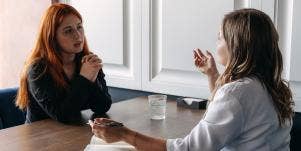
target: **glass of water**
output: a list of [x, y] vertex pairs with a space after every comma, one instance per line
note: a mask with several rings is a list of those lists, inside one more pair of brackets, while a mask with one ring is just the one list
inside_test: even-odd
[[148, 96], [149, 106], [149, 110], [150, 118], [156, 120], [158, 120], [165, 119], [166, 107], [166, 101], [167, 97], [166, 95], [162, 95], [156, 94], [158, 95], [150, 95]]

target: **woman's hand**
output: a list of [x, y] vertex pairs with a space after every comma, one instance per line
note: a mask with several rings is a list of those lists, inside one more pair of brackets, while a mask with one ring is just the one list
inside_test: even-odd
[[155, 138], [145, 135], [139, 133], [128, 128], [124, 126], [108, 127], [110, 126], [101, 126], [112, 122], [116, 122], [114, 121], [109, 119], [103, 118], [97, 118], [93, 121], [95, 122], [89, 121], [91, 128], [92, 126], [92, 131], [96, 137], [98, 137], [102, 139], [107, 143], [111, 143], [119, 141], [123, 141], [134, 146], [137, 150], [148, 151], [154, 151], [152, 150], [161, 151], [166, 151], [166, 141], [165, 139]]
[[208, 50], [204, 55], [200, 49], [196, 48], [195, 50], [194, 48], [194, 61], [195, 65], [200, 71], [208, 76], [209, 88], [211, 92], [213, 92], [215, 88], [215, 84], [219, 76], [219, 74], [216, 65], [215, 61], [211, 53]]
[[126, 127], [122, 126], [111, 127], [109, 126], [105, 126], [106, 123], [115, 122], [115, 121], [109, 119], [103, 118], [97, 118], [93, 121], [95, 122], [89, 121], [89, 123], [95, 136], [100, 138], [104, 140], [105, 142], [110, 143], [121, 141], [123, 136], [125, 136], [128, 130]]
[[200, 49], [196, 48], [195, 50], [194, 48], [194, 61], [195, 65], [200, 71], [208, 76], [213, 76], [218, 74], [218, 72], [214, 58], [210, 52], [208, 50], [204, 55]]
[[82, 65], [80, 71], [80, 75], [84, 76], [86, 78], [92, 82], [96, 82], [95, 81], [97, 77], [98, 73], [102, 67], [102, 61], [97, 55], [93, 54], [91, 54], [84, 56], [82, 59]]

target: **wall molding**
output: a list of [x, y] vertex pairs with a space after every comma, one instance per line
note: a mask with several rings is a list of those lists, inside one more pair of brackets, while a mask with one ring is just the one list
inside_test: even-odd
[[[185, 66], [177, 68], [178, 64], [171, 58], [166, 59], [171, 52], [169, 50], [177, 47], [170, 47], [171, 43], [181, 41], [181, 37], [171, 42], [166, 40], [167, 35], [178, 36], [182, 34], [169, 34], [179, 29], [177, 26], [167, 26], [173, 30], [166, 30], [166, 24], [174, 24], [178, 20], [173, 20], [172, 15], [184, 15], [197, 16], [200, 14], [179, 9], [183, 4], [180, 2], [174, 5], [177, 11], [169, 11], [173, 9], [168, 7], [167, 3], [174, 4], [170, 1], [150, 0], [121, 0], [123, 16], [122, 27], [122, 49], [122, 57], [115, 61], [104, 63], [104, 70], [109, 87], [110, 86], [161, 93], [194, 97], [202, 97], [206, 98], [210, 95], [206, 77], [191, 68], [185, 70]], [[300, 17], [297, 13], [298, 8], [300, 8], [300, 2], [291, 0], [282, 1], [278, 0], [233, 0], [233, 9], [247, 8], [249, 7], [258, 9], [267, 13], [273, 20], [280, 36], [279, 44], [283, 53], [284, 67], [284, 77], [291, 83], [296, 105], [295, 109], [301, 112], [301, 94], [300, 73], [296, 66], [301, 63], [298, 59], [300, 53], [297, 48], [301, 47], [297, 41], [300, 36], [296, 31], [299, 31]], [[228, 2], [229, 6], [215, 7], [211, 8], [228, 9], [232, 8]], [[61, 0], [63, 2], [72, 4], [72, 0]], [[191, 2], [187, 7], [194, 7]], [[206, 29], [212, 27], [201, 26]], [[202, 4], [197, 1], [192, 3]], [[201, 20], [209, 21], [201, 17]], [[114, 3], [108, 0], [107, 0], [108, 3]], [[117, 4], [121, 4], [119, 0]], [[188, 61], [186, 58], [184, 61]]]
[[301, 81], [290, 81], [289, 84], [290, 82], [290, 87], [292, 91], [293, 95], [293, 99], [295, 103], [295, 111], [297, 112], [301, 112]]
[[[200, 97], [200, 93], [202, 97], [208, 97], [209, 95], [208, 86], [197, 85], [195, 81], [200, 79], [200, 73], [185, 71], [166, 69], [165, 70], [162, 64], [163, 49], [164, 45], [163, 40], [163, 36], [164, 36], [162, 24], [163, 14], [163, 1], [150, 1], [143, 3], [143, 8], [144, 12], [143, 16], [148, 19], [143, 19], [143, 24], [146, 28], [143, 28], [143, 53], [143, 58], [145, 65], [142, 70], [142, 90], [147, 91], [164, 93], [174, 95]], [[205, 76], [202, 83], [208, 83], [204, 80]]]
[[[108, 56], [106, 56], [104, 64], [103, 70], [106, 76], [107, 85], [121, 88], [136, 89], [138, 90], [141, 89], [141, 1], [137, 0], [121, 0], [113, 2], [113, 1], [108, 0], [103, 2], [95, 1], [94, 2], [95, 5], [100, 4], [106, 4], [107, 3], [113, 7], [115, 6], [116, 11], [113, 11], [113, 13], [119, 13], [117, 14], [109, 14], [112, 15], [119, 15], [115, 18], [119, 19], [120, 13], [122, 13], [121, 16], [122, 21], [116, 21], [118, 24], [116, 28], [118, 29], [116, 36], [121, 36], [122, 38], [117, 38], [118, 51], [118, 55], [116, 56], [112, 53], [107, 52]], [[88, 0], [87, 2], [79, 1], [65, 0], [64, 2], [68, 3], [75, 6], [78, 5], [80, 6], [81, 3], [85, 3], [89, 5], [93, 4], [93, 0], [90, 4]], [[99, 43], [96, 34], [89, 38], [86, 33], [88, 40], [93, 40], [94, 44], [94, 47], [102, 47]], [[97, 23], [92, 27], [96, 30], [95, 26], [102, 26], [102, 24], [96, 24], [101, 22], [96, 21], [101, 18], [95, 18], [91, 17], [89, 21], [93, 23], [93, 22]], [[100, 6], [100, 8], [96, 7], [90, 8], [97, 10], [105, 6]], [[89, 10], [90, 12], [94, 12], [93, 10]], [[119, 33], [119, 28], [122, 28]], [[109, 32], [104, 34], [110, 34]], [[101, 9], [106, 9], [105, 7]], [[108, 26], [107, 24], [103, 26]], [[99, 51], [99, 56], [101, 54]], [[117, 5], [113, 5], [116, 3]], [[87, 12], [88, 10], [84, 10]], [[98, 52], [94, 53], [98, 54]], [[93, 31], [89, 32], [92, 33]]]
[[[167, 13], [165, 9], [167, 1], [151, 0], [144, 0], [142, 7], [143, 13], [142, 26], [143, 24], [142, 31], [142, 57], [143, 63], [147, 62], [142, 68], [142, 90], [146, 91], [164, 93], [172, 95], [177, 95], [193, 97], [199, 97], [208, 98], [210, 95], [207, 78], [205, 75], [203, 75], [195, 69], [194, 70], [188, 69], [189, 70], [176, 69], [168, 68], [163, 65], [163, 56], [167, 57], [162, 54], [167, 52], [167, 48], [165, 38], [167, 34], [164, 25], [167, 19], [164, 13]], [[181, 60], [184, 61], [191, 61], [189, 60]]]
[[67, 4], [71, 4], [71, 0], [52, 0], [54, 1]]
[[104, 64], [104, 70], [107, 75], [108, 85], [116, 87], [133, 89], [137, 89], [137, 90], [141, 89], [141, 44], [140, 33], [141, 35], [141, 12], [140, 1], [132, 0], [123, 0], [123, 57], [123, 61], [121, 65], [111, 64]]

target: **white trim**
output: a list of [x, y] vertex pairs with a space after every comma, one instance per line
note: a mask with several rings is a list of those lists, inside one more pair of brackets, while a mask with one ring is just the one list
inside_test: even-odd
[[301, 112], [301, 97], [297, 98], [294, 99], [295, 105], [295, 109], [294, 107], [295, 112]]
[[295, 103], [295, 111], [297, 112], [301, 112], [301, 82], [298, 82], [294, 81], [292, 82], [288, 82], [290, 83], [290, 87], [292, 91], [293, 95], [293, 99]]
[[301, 7], [301, 2], [296, 0], [291, 3], [293, 3], [292, 16], [292, 26], [291, 43], [290, 62], [290, 75], [289, 77], [290, 81], [301, 81], [301, 73], [300, 69], [301, 59], [300, 60], [301, 54], [301, 50], [300, 52], [301, 46], [300, 40], [301, 38], [301, 15], [300, 11]]
[[260, 10], [262, 10], [262, 0], [249, 0], [248, 3], [248, 7], [253, 8]]
[[127, 88], [132, 89], [141, 90], [141, 32], [141, 1], [131, 0], [123, 0], [123, 56], [123, 64], [119, 65], [105, 64], [104, 71], [106, 72], [107, 76], [108, 85], [111, 86], [123, 88]]
[[296, 8], [296, 5], [293, 0], [286, 0], [284, 1], [280, 0], [276, 0], [275, 3], [275, 19], [277, 30], [278, 30], [280, 39], [279, 44], [281, 50], [283, 55], [284, 69], [283, 75], [289, 82], [293, 95], [293, 99], [295, 103], [295, 108], [294, 106], [295, 111], [300, 112], [301, 112], [301, 79], [297, 79], [301, 76], [293, 77], [291, 73], [294, 73], [300, 72], [301, 71], [296, 69], [296, 64], [294, 70], [292, 65], [293, 65], [296, 60], [301, 56], [299, 55], [294, 54], [294, 52], [296, 53], [300, 47], [296, 46], [300, 43], [292, 40], [301, 33], [295, 30], [294, 29], [299, 26], [295, 24], [298, 23], [300, 17], [296, 17], [296, 12], [294, 12], [300, 9], [301, 8]]
[[257, 9], [262, 11], [269, 15], [272, 20], [275, 21], [275, 7], [277, 4], [277, 0], [248, 0], [248, 7]]
[[278, 26], [278, 14], [279, 4], [279, 0], [275, 0], [274, 5], [274, 19], [273, 19], [275, 27], [276, 27], [277, 30]]
[[292, 31], [293, 11], [293, 2], [292, 0], [288, 0], [284, 1], [280, 0], [277, 5], [278, 5], [276, 12], [276, 17], [277, 22], [276, 27], [278, 31], [279, 35], [279, 43], [280, 49], [282, 52], [284, 68], [283, 73], [285, 79], [290, 80], [290, 65], [291, 55], [292, 35]]
[[[118, 53], [122, 53], [121, 57], [119, 57], [113, 61], [104, 62], [103, 70], [106, 76], [107, 85], [115, 87], [133, 89], [141, 90], [141, 44], [141, 0], [121, 0], [117, 2], [118, 4], [118, 8], [115, 7], [114, 9], [118, 9], [119, 14], [122, 21], [118, 22], [121, 29], [120, 32], [121, 40], [116, 43], [121, 49]], [[100, 8], [92, 2], [86, 1], [67, 0], [69, 1], [64, 1], [74, 6], [82, 4], [86, 4], [93, 5], [92, 9], [96, 10]], [[107, 0], [98, 4], [114, 3]], [[97, 41], [97, 38], [93, 38], [94, 42]], [[109, 49], [105, 51], [110, 51]], [[97, 17], [95, 20], [97, 21]], [[86, 38], [89, 39], [89, 37]]]
[[59, 0], [60, 3], [70, 4], [71, 6], [71, 0]]
[[[143, 0], [142, 7], [142, 73], [142, 90], [152, 92], [183, 96], [208, 98], [210, 95], [208, 84], [207, 77], [196, 71], [185, 70], [169, 68], [161, 65], [165, 58], [161, 58], [166, 52], [166, 45], [165, 38], [168, 33], [164, 29], [165, 22], [164, 17], [166, 1], [152, 0]], [[231, 7], [233, 10], [234, 4], [234, 0]]]
[[234, 0], [234, 8], [235, 10], [244, 8], [248, 8], [249, 6], [249, 1], [247, 0]]
[[[201, 77], [199, 73], [189, 72], [174, 70], [164, 69], [162, 66], [162, 52], [164, 47], [162, 23], [162, 14], [163, 8], [162, 8], [164, 1], [154, 1], [148, 0], [144, 2], [142, 7], [143, 12], [142, 29], [142, 59], [143, 63], [142, 74], [142, 90], [147, 91], [175, 95], [195, 97], [202, 97], [207, 98], [209, 95], [209, 91], [207, 83], [206, 77]], [[204, 85], [199, 85], [199, 83], [204, 83]]]

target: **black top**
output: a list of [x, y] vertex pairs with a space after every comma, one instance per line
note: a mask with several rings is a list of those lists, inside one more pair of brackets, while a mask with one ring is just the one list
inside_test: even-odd
[[46, 72], [42, 73], [45, 68], [45, 63], [41, 61], [33, 65], [30, 69], [28, 73], [28, 80], [29, 99], [29, 104], [27, 108], [26, 123], [30, 123], [36, 121], [44, 119], [49, 118], [65, 123], [77, 123], [81, 121], [81, 115], [80, 111], [86, 109], [90, 109], [94, 112], [98, 114], [103, 114], [107, 112], [110, 108], [112, 103], [111, 96], [109, 95], [107, 86], [104, 78], [104, 74], [101, 69], [97, 77], [94, 83], [93, 83], [84, 77], [79, 74], [79, 69], [75, 70], [75, 74], [70, 81], [64, 73], [65, 79], [69, 86], [65, 89], [59, 88], [56, 86], [54, 81], [50, 74]]

